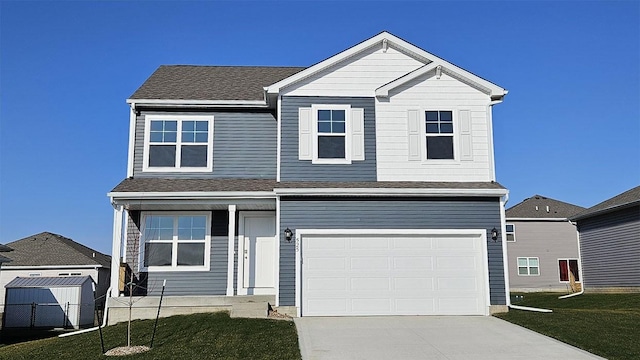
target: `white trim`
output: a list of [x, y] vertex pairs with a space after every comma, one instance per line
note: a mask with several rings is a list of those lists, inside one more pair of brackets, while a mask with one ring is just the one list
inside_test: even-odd
[[128, 154], [127, 173], [127, 177], [132, 177], [134, 174], [134, 164], [135, 142], [135, 133], [137, 116], [136, 115], [135, 104], [133, 101], [130, 105], [130, 117]]
[[491, 96], [503, 96], [507, 94], [506, 90], [463, 69], [456, 66], [385, 31], [331, 57], [293, 75], [265, 88], [268, 93], [279, 93], [281, 89], [314, 75], [325, 69], [330, 67], [371, 47], [377, 45], [381, 46], [385, 39], [389, 46], [394, 46], [425, 63], [430, 61], [434, 62], [459, 76], [488, 89]]
[[[351, 105], [347, 104], [311, 104], [312, 118], [312, 150], [312, 164], [351, 164]], [[318, 110], [343, 110], [345, 113], [345, 130], [344, 134], [318, 133]], [[345, 142], [345, 158], [318, 158], [318, 136], [344, 136]]]
[[125, 207], [123, 214], [124, 221], [123, 236], [123, 254], [122, 252], [123, 260], [121, 260], [125, 263], [127, 263], [129, 259], [127, 259], [128, 244], [128, 240], [129, 218], [129, 212]]
[[[248, 295], [249, 288], [244, 287], [244, 253], [249, 250], [245, 248], [245, 219], [249, 217], [272, 217], [275, 223], [276, 217], [273, 211], [239, 211], [238, 242], [238, 256], [237, 283], [236, 287], [237, 295]], [[278, 293], [277, 280], [273, 290], [273, 291], [269, 291], [263, 292], [259, 289], [255, 289], [253, 294], [257, 295], [262, 294], [272, 295], [275, 290], [276, 295]], [[276, 238], [277, 240], [278, 226], [277, 222], [275, 225]], [[279, 268], [279, 261], [275, 261], [275, 267]], [[277, 243], [275, 248], [279, 248], [279, 243]]]
[[[140, 230], [141, 234], [139, 244], [139, 257], [138, 265], [139, 271], [150, 272], [189, 272], [210, 271], [211, 239], [211, 217], [212, 215], [210, 211], [141, 211], [140, 216]], [[172, 240], [168, 240], [163, 242], [172, 244], [172, 266], [152, 266], [144, 267], [144, 261], [145, 241], [143, 236], [145, 220], [145, 216], [169, 216], [174, 218], [174, 232]], [[177, 231], [176, 224], [178, 216], [206, 216], [205, 229], [205, 237], [204, 241], [200, 240], [177, 240]], [[177, 247], [180, 242], [204, 243], [204, 265], [191, 266], [177, 265]]]
[[484, 261], [484, 268], [486, 304], [484, 315], [489, 315], [490, 301], [490, 292], [488, 268], [488, 255], [486, 229], [296, 229], [294, 232], [295, 242], [295, 304], [297, 316], [301, 317], [302, 291], [302, 237], [309, 235], [408, 235], [457, 235], [475, 237], [479, 237], [481, 241]]
[[427, 64], [396, 79], [386, 84], [381, 86], [375, 90], [375, 97], [388, 97], [389, 91], [394, 89], [408, 82], [429, 72], [433, 70], [440, 65], [434, 62], [430, 62], [432, 63]]
[[230, 204], [228, 207], [228, 253], [227, 280], [227, 285], [226, 296], [233, 296], [234, 294], [233, 280], [234, 270], [234, 261], [235, 247], [234, 243], [235, 239], [235, 223], [236, 205]]
[[282, 97], [280, 94], [277, 99], [277, 108], [276, 112], [277, 124], [277, 158], [276, 181], [278, 182], [280, 181], [281, 167], [281, 128], [282, 122], [281, 109]]
[[505, 194], [500, 200], [501, 238], [503, 261], [503, 272], [505, 288], [504, 290], [505, 292], [506, 302], [507, 306], [510, 306], [510, 287], [509, 276], [510, 278], [509, 269], [509, 259], [507, 249], [506, 232], [505, 206], [508, 201], [508, 194]]
[[110, 279], [112, 290], [111, 296], [119, 296], [119, 278], [121, 258], [122, 224], [122, 220], [123, 206], [115, 206], [113, 214], [113, 231], [111, 260]]
[[240, 192], [228, 191], [206, 192], [192, 191], [194, 192], [111, 192], [107, 194], [110, 198], [129, 199], [194, 199], [205, 199], [209, 198], [214, 199], [257, 199], [264, 198], [275, 199], [276, 196], [273, 191]]
[[2, 265], [2, 270], [24, 270], [33, 269], [40, 270], [53, 269], [51, 270], [58, 269], [80, 269], [95, 270], [99, 268], [103, 268], [103, 265], [95, 264], [97, 265], [47, 265], [29, 266], [25, 265], [17, 266]]
[[276, 245], [275, 256], [277, 260], [276, 263], [275, 288], [276, 289], [275, 300], [275, 306], [278, 307], [280, 302], [280, 283], [279, 279], [280, 273], [280, 245], [281, 247], [280, 238], [281, 218], [280, 197], [276, 197], [276, 232], [275, 237]]
[[503, 196], [509, 192], [505, 189], [466, 189], [420, 188], [327, 188], [278, 188], [274, 190], [276, 195], [316, 195], [320, 196], [325, 195], [362, 196], [456, 196], [480, 196], [484, 197]]
[[508, 221], [551, 221], [562, 222], [566, 222], [569, 220], [566, 218], [513, 218], [509, 218], [509, 217], [505, 219]]
[[[145, 119], [143, 157], [143, 172], [213, 172], [213, 149], [214, 127], [214, 115], [145, 115]], [[149, 157], [151, 121], [177, 121], [176, 139], [176, 143], [167, 143], [167, 145], [175, 145], [175, 166], [171, 167], [149, 167]], [[186, 121], [207, 121], [208, 125], [208, 139], [207, 143], [183, 143], [181, 138], [182, 132], [182, 124]], [[207, 148], [207, 167], [181, 167], [180, 163], [182, 146], [201, 146], [206, 144]], [[153, 144], [160, 145], [163, 143]]]
[[128, 99], [125, 101], [129, 104], [134, 103], [140, 106], [149, 105], [160, 106], [164, 105], [169, 106], [204, 106], [237, 107], [267, 107], [265, 100], [191, 100], [185, 99], [181, 100], [175, 99]]

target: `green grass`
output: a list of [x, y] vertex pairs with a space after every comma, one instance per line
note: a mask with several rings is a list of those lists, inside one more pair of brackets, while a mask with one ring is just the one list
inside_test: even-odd
[[552, 309], [554, 313], [543, 313], [515, 310], [511, 309], [508, 313], [496, 315], [502, 319], [514, 323], [609, 359], [640, 359], [640, 301], [640, 294], [585, 294], [570, 298], [560, 300], [557, 293], [525, 293], [522, 301], [511, 301], [515, 305]]
[[[215, 313], [213, 314], [200, 314], [163, 318], [159, 320], [153, 348], [149, 352], [117, 358], [130, 359], [301, 359], [294, 322], [268, 319], [231, 319], [227, 313]], [[115, 359], [102, 355], [99, 332], [95, 331], [88, 333], [62, 338], [51, 338], [11, 344], [0, 347], [0, 359]], [[103, 329], [106, 350], [126, 345], [126, 323], [121, 323]], [[132, 345], [149, 345], [153, 327], [153, 320], [132, 321]], [[2, 343], [11, 343], [10, 338]]]

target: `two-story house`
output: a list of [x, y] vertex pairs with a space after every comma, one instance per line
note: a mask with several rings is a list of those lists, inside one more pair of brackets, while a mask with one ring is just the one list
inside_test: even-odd
[[506, 210], [506, 237], [511, 291], [525, 292], [546, 291], [572, 292], [579, 291], [582, 281], [580, 266], [580, 253], [578, 243], [578, 234], [576, 226], [568, 218], [586, 209], [582, 207], [539, 195], [534, 195], [513, 206]]
[[181, 306], [192, 306], [208, 299], [263, 295], [280, 311], [299, 316], [487, 314], [508, 309], [504, 208], [508, 191], [496, 182], [492, 132], [492, 106], [501, 102], [508, 91], [387, 32], [383, 32], [310, 67], [160, 66], [127, 101], [130, 107], [128, 176], [109, 193], [114, 209], [112, 284], [119, 284], [118, 258], [146, 280], [146, 297], [157, 296], [166, 279], [165, 298], [181, 299]]

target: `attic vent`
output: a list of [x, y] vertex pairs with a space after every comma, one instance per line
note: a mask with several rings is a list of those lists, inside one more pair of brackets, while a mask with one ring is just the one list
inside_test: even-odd
[[546, 206], [546, 212], [549, 213], [550, 211], [550, 207], [548, 206]]
[[535, 210], [538, 211], [539, 210], [538, 206], [535, 206]]

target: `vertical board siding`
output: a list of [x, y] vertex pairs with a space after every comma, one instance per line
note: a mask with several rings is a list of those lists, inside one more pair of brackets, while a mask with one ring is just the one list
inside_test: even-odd
[[257, 178], [276, 179], [276, 120], [272, 113], [264, 112], [200, 112], [196, 113], [164, 112], [154, 112], [149, 114], [161, 115], [174, 114], [179, 115], [183, 114], [213, 115], [214, 119], [213, 158], [213, 171], [209, 173], [189, 173], [171, 172], [167, 173], [155, 172], [143, 172], [145, 112], [136, 117], [136, 125], [134, 153], [134, 177], [152, 177], [156, 176], [212, 178]]
[[[490, 159], [494, 150], [490, 147], [488, 112], [489, 97], [476, 89], [446, 74], [437, 79], [434, 70], [391, 91], [387, 99], [376, 99], [377, 176], [379, 181], [492, 181], [492, 167]], [[452, 110], [454, 114], [454, 151], [455, 161], [427, 160], [426, 155], [424, 115], [425, 110]], [[413, 154], [409, 155], [413, 150], [414, 138], [410, 142], [408, 110], [418, 110], [420, 117], [420, 161], [416, 161]], [[461, 123], [461, 111], [464, 118]], [[462, 125], [469, 126], [462, 129]]]
[[640, 287], [640, 205], [629, 208], [589, 218], [578, 220], [578, 227], [580, 234], [583, 273], [585, 289], [613, 287]]
[[[282, 197], [281, 202], [280, 235], [284, 240], [284, 228], [299, 229], [486, 229], [488, 240], [493, 227], [500, 228], [500, 204], [498, 199], [427, 199], [409, 198], [405, 199], [373, 198], [314, 198]], [[280, 306], [295, 306], [295, 242], [280, 241]], [[489, 240], [487, 244], [489, 269], [490, 297], [492, 305], [506, 305], [502, 246], [500, 241], [496, 242]]]
[[[376, 181], [376, 126], [375, 103], [374, 98], [334, 97], [292, 97], [286, 96], [282, 98], [281, 115], [281, 181]], [[311, 107], [312, 104], [335, 104], [339, 105], [348, 104], [353, 108], [364, 108], [364, 131], [365, 161], [354, 161], [350, 164], [312, 164], [312, 160], [299, 160], [299, 132], [298, 125], [299, 107]]]
[[[511, 221], [507, 219], [506, 223], [515, 225], [515, 242], [507, 242], [510, 286], [512, 291], [549, 290], [565, 290], [569, 289], [569, 283], [560, 283], [558, 259], [578, 259], [577, 232], [576, 227], [567, 221]], [[517, 257], [539, 257], [540, 276], [522, 276], [518, 275]]]

